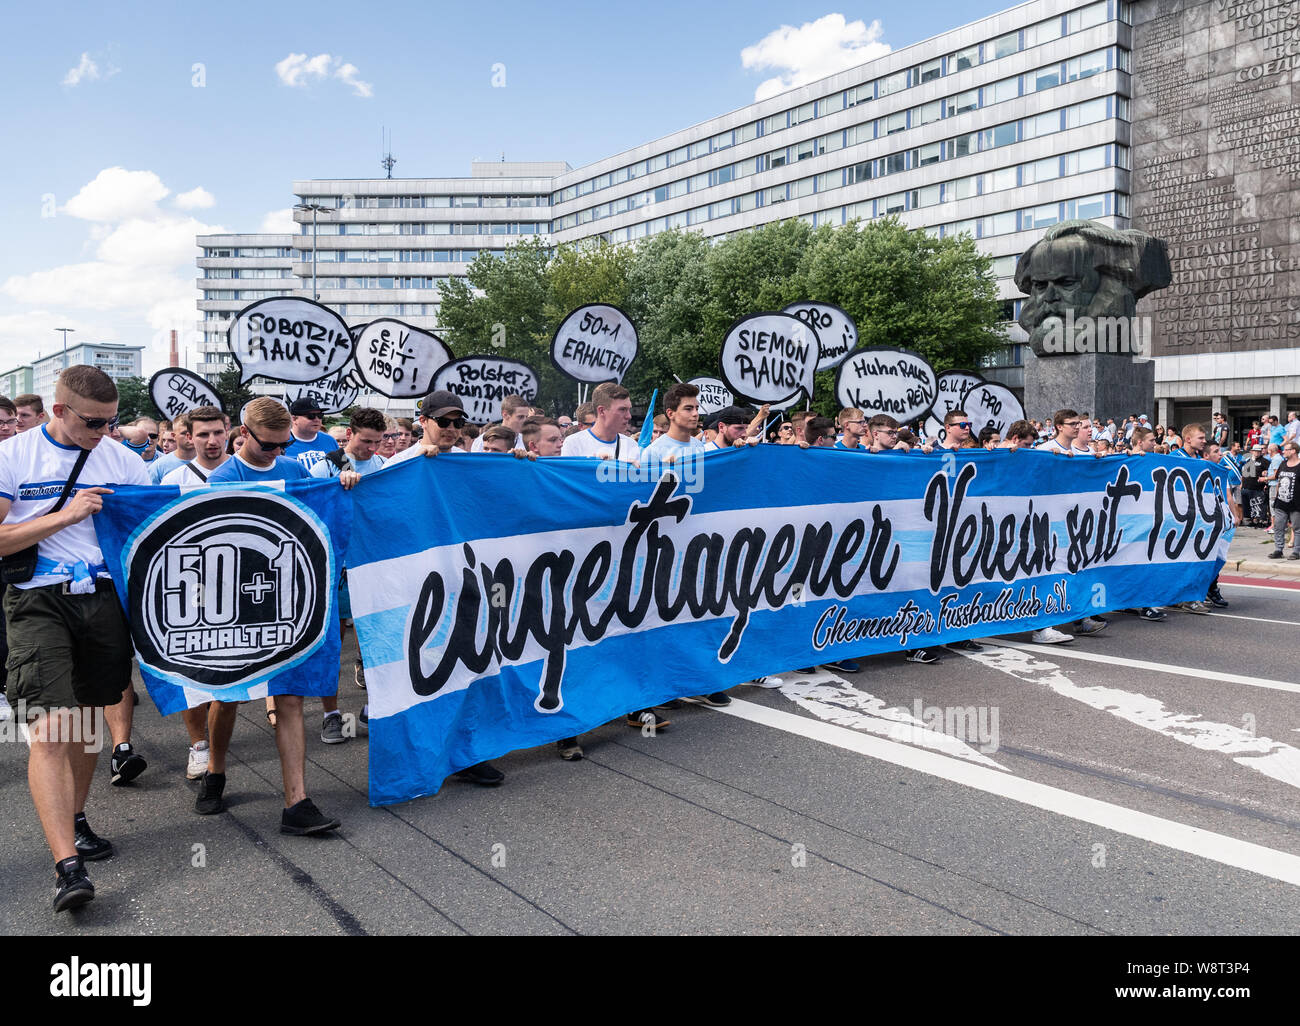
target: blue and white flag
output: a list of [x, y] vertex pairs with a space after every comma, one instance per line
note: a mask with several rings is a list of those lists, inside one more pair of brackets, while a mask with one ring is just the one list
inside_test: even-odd
[[333, 695], [339, 682], [340, 637], [336, 596], [342, 548], [346, 546], [353, 503], [336, 481], [291, 482], [278, 486], [244, 483], [221, 484], [203, 488], [121, 487], [107, 497], [94, 525], [126, 614], [143, 679], [159, 711], [165, 715], [211, 700], [240, 701], [280, 694]]
[[357, 524], [347, 558], [353, 610], [370, 688], [370, 801], [381, 805], [435, 792], [450, 773], [511, 751], [579, 734], [635, 710], [804, 665], [1041, 628], [1109, 610], [1202, 599], [1222, 563], [1231, 534], [1222, 470], [1210, 464], [1160, 458], [1068, 459], [1030, 451], [967, 451], [931, 456], [763, 446], [714, 453], [680, 474], [613, 461], [558, 459], [530, 462], [455, 454], [409, 461], [364, 478], [355, 490]]

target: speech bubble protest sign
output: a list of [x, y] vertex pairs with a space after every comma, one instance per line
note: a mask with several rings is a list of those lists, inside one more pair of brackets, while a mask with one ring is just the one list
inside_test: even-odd
[[227, 343], [234, 360], [240, 367], [240, 383], [245, 384], [257, 375], [283, 383], [306, 383], [329, 377], [349, 362], [353, 352], [353, 339], [346, 324], [338, 314], [324, 305], [306, 299], [286, 297], [260, 300], [242, 309], [232, 321], [227, 333]]
[[354, 404], [359, 393], [360, 388], [355, 379], [357, 371], [355, 363], [349, 363], [333, 375], [318, 381], [288, 385], [285, 390], [284, 402], [290, 406], [299, 399], [306, 398], [318, 404], [323, 413], [330, 414], [342, 412]]
[[949, 412], [955, 409], [966, 410], [965, 403], [967, 395], [975, 388], [984, 383], [983, 377], [973, 371], [961, 369], [951, 369], [939, 374], [937, 378], [937, 397], [928, 416], [922, 426], [926, 437], [943, 441], [946, 436], [943, 426], [944, 419]]
[[705, 377], [691, 378], [687, 383], [699, 388], [698, 406], [701, 417], [706, 417], [719, 412], [729, 406], [734, 405], [734, 396], [724, 383], [717, 378]]
[[606, 304], [590, 304], [578, 308], [567, 316], [555, 334], [551, 348], [551, 359], [556, 368], [572, 379], [583, 383], [621, 382], [637, 353], [639, 344], [636, 329], [626, 314], [616, 307]]
[[918, 419], [931, 409], [937, 394], [937, 380], [934, 370], [924, 358], [911, 351], [881, 347], [873, 347], [856, 351], [839, 367], [836, 378], [836, 395], [841, 407], [861, 409], [867, 419], [877, 414], [889, 414], [904, 424]]
[[971, 420], [973, 434], [977, 436], [986, 427], [994, 427], [1003, 438], [1011, 424], [1024, 418], [1023, 407], [1015, 395], [1003, 385], [987, 381], [974, 388], [967, 396], [964, 408]]
[[395, 319], [383, 318], [368, 323], [356, 336], [356, 365], [362, 381], [375, 392], [389, 398], [411, 398], [424, 395], [432, 389], [431, 382], [436, 371], [452, 359], [452, 352], [439, 337]]
[[469, 420], [480, 423], [502, 420], [502, 401], [506, 395], [516, 394], [530, 401], [536, 398], [538, 391], [538, 376], [535, 370], [522, 362], [492, 355], [474, 355], [455, 360], [442, 366], [435, 375], [432, 390], [449, 390], [460, 399]]
[[724, 338], [720, 358], [722, 380], [736, 396], [760, 403], [778, 403], [795, 398], [800, 391], [811, 399], [814, 385], [813, 377], [820, 354], [820, 346], [816, 330], [794, 315], [778, 312], [762, 312], [742, 318], [733, 324]]
[[785, 307], [782, 312], [791, 314], [808, 324], [817, 332], [820, 350], [816, 371], [822, 371], [837, 368], [858, 345], [858, 331], [852, 318], [842, 309], [831, 304], [809, 301], [802, 301]]
[[169, 419], [202, 406], [213, 406], [222, 409], [220, 399], [205, 379], [185, 369], [172, 367], [155, 373], [149, 381], [149, 394], [155, 406], [165, 418]]

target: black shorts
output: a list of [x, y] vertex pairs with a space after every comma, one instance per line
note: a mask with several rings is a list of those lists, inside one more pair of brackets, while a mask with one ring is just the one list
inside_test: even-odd
[[8, 587], [3, 602], [9, 645], [6, 691], [11, 704], [25, 703], [27, 708], [45, 710], [117, 704], [131, 681], [133, 649], [126, 620], [110, 579], [98, 579], [95, 592], [83, 595], [66, 593], [60, 584], [31, 588]]

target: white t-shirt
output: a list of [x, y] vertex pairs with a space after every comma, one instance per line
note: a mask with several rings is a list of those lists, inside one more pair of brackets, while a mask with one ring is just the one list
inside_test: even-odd
[[590, 428], [569, 436], [564, 440], [561, 455], [567, 457], [600, 457], [603, 453], [624, 462], [634, 462], [639, 460], [640, 450], [637, 443], [621, 435], [610, 441], [599, 439]]
[[1071, 449], [1064, 446], [1057, 442], [1056, 438], [1052, 438], [1035, 447], [1037, 451], [1045, 451], [1063, 455], [1071, 455]]
[[[204, 485], [206, 481], [193, 472], [188, 461], [164, 474], [158, 484], [165, 486], [195, 487]], [[210, 471], [203, 471], [205, 476], [209, 476], [230, 458], [228, 454], [218, 466]]]
[[666, 432], [644, 449], [642, 454], [645, 459], [656, 457], [661, 460], [670, 455], [675, 455], [679, 460], [684, 455], [706, 452], [706, 443], [693, 437], [684, 442], [673, 440]]
[[[0, 450], [0, 496], [12, 502], [4, 524], [24, 523], [51, 511], [58, 499], [81, 450], [54, 441], [44, 425], [11, 438]], [[77, 491], [91, 486], [150, 485], [147, 466], [137, 454], [109, 439], [102, 439], [91, 452], [68, 499], [69, 504]], [[79, 523], [66, 527], [38, 543], [38, 555], [60, 563], [72, 564], [83, 561], [92, 566], [104, 562], [92, 519], [88, 517]], [[29, 582], [14, 585], [22, 590], [72, 579], [72, 572], [36, 575]]]

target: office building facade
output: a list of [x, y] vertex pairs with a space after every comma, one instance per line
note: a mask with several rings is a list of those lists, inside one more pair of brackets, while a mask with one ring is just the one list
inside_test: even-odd
[[128, 377], [140, 376], [142, 372], [142, 354], [144, 347], [105, 342], [84, 342], [72, 346], [36, 360], [31, 365], [30, 392], [40, 395], [48, 410], [54, 400], [54, 388], [58, 375], [65, 367], [84, 364], [99, 368], [116, 381]]

